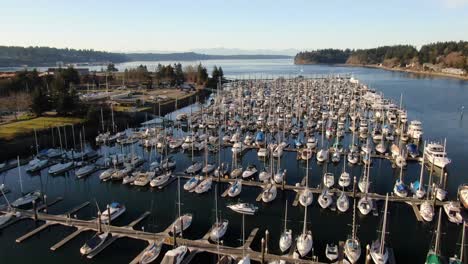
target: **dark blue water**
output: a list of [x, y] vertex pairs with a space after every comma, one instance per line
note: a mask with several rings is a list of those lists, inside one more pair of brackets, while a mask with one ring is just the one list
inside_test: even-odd
[[[467, 140], [468, 136], [467, 119], [460, 117], [459, 108], [468, 101], [468, 82], [453, 79], [422, 77], [404, 73], [357, 67], [313, 66], [295, 66], [288, 60], [240, 61], [206, 61], [213, 64], [221, 65], [226, 75], [232, 77], [253, 78], [296, 75], [315, 76], [334, 74], [351, 74], [397, 103], [403, 93], [403, 104], [408, 110], [409, 120], [418, 119], [423, 122], [425, 139], [442, 140], [447, 137], [447, 150], [452, 162], [448, 170], [448, 189], [450, 198], [455, 200], [457, 187], [461, 184], [468, 182], [466, 159]], [[153, 214], [136, 227], [151, 231], [162, 231], [174, 220], [176, 213], [177, 181], [163, 190], [153, 190], [149, 188], [137, 188], [114, 183], [101, 183], [95, 174], [83, 180], [77, 180], [73, 173], [62, 176], [49, 176], [45, 170], [39, 175], [28, 175], [22, 169], [25, 190], [41, 188], [52, 199], [60, 196], [65, 199], [48, 210], [52, 213], [61, 213], [85, 201], [97, 201], [101, 207], [114, 200], [126, 204], [128, 210], [115, 224], [124, 226], [148, 210]], [[0, 232], [0, 263], [29, 263], [40, 260], [45, 263], [80, 263], [84, 262], [109, 263], [129, 263], [145, 246], [145, 242], [127, 239], [119, 240], [91, 261], [80, 256], [79, 248], [93, 233], [85, 232], [54, 253], [48, 249], [74, 230], [59, 226], [51, 228], [18, 245], [14, 240], [35, 227], [33, 221], [23, 221]], [[432, 242], [434, 223], [418, 223], [411, 208], [405, 204], [392, 204], [390, 208], [388, 245], [393, 248], [398, 263], [423, 263], [428, 249]], [[253, 227], [259, 227], [260, 231], [251, 247], [259, 249], [261, 236], [267, 228], [270, 233], [269, 247], [272, 252], [279, 253], [278, 239], [282, 230], [285, 199], [289, 200], [289, 217], [288, 227], [292, 229], [294, 237], [302, 231], [303, 208], [290, 206], [296, 193], [279, 191], [276, 200], [269, 204], [256, 203], [261, 208], [257, 215], [245, 217], [247, 234]], [[352, 210], [344, 214], [320, 209], [315, 197], [308, 218], [308, 228], [313, 231], [315, 251], [321, 261], [326, 261], [324, 253], [326, 243], [344, 241], [351, 231]], [[214, 220], [214, 196], [212, 191], [202, 195], [182, 192], [182, 212], [191, 212], [194, 216], [192, 227], [183, 235], [194, 239], [202, 237], [209, 229]], [[372, 192], [384, 193], [391, 192], [399, 171], [391, 168], [391, 163], [386, 160], [375, 160], [371, 169]], [[239, 199], [221, 198], [218, 203], [223, 215], [231, 223], [223, 243], [239, 247], [241, 234], [241, 216], [226, 209], [225, 205], [235, 202]], [[381, 214], [377, 217], [370, 215], [363, 217], [358, 215], [358, 237], [364, 246], [377, 237]], [[442, 253], [447, 256], [457, 253], [460, 227], [448, 222], [444, 214], [442, 245]], [[305, 174], [305, 163], [296, 161], [296, 153], [286, 153], [281, 160], [282, 166], [288, 170], [288, 183], [293, 184], [301, 180]], [[1, 174], [0, 180], [13, 190], [7, 197], [12, 201], [20, 194], [17, 169]], [[325, 168], [314, 163], [310, 165], [309, 182], [312, 187], [319, 184]], [[191, 163], [191, 153], [171, 153], [177, 158], [177, 171], [182, 171]], [[240, 197], [242, 201], [255, 203], [255, 199], [261, 190], [244, 186]], [[419, 165], [411, 162], [404, 172], [405, 182], [411, 182], [419, 177]], [[258, 168], [265, 165], [257, 159], [256, 152], [250, 151], [243, 156], [242, 164], [256, 163]], [[96, 214], [96, 206], [90, 206], [77, 213], [77, 218], [90, 219]], [[202, 254], [194, 259], [194, 263], [212, 263], [213, 257], [207, 254]], [[223, 161], [231, 163], [231, 151], [228, 147], [221, 154]], [[340, 165], [330, 165], [326, 168], [338, 176], [342, 169]], [[148, 160], [151, 153], [137, 146], [134, 150]], [[348, 168], [352, 175], [358, 177], [362, 174], [360, 166]], [[109, 149], [100, 149], [100, 153], [123, 151], [118, 147]], [[194, 160], [203, 160], [203, 154], [196, 152]], [[225, 190], [227, 186], [219, 185], [219, 194]], [[427, 182], [428, 176], [427, 169], [424, 177]], [[130, 147], [122, 150], [129, 153]], [[218, 160], [215, 155], [211, 160]], [[125, 64], [118, 67], [129, 66]]]

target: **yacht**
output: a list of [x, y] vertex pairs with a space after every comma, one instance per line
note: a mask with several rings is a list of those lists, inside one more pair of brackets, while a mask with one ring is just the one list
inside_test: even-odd
[[86, 255], [90, 254], [95, 251], [104, 244], [104, 242], [108, 240], [111, 236], [111, 234], [107, 232], [103, 232], [105, 233], [96, 234], [90, 239], [80, 248], [80, 252], [82, 255]]
[[[108, 224], [117, 218], [121, 215], [126, 211], [126, 206], [116, 202], [114, 202], [107, 206], [107, 209], [102, 212], [101, 213], [101, 222], [107, 224]], [[109, 220], [110, 217], [110, 222]]]
[[114, 174], [116, 170], [117, 169], [111, 168], [108, 169], [104, 171], [99, 175], [99, 179], [103, 181], [106, 181], [110, 179], [113, 173]]
[[344, 253], [349, 261], [353, 264], [357, 262], [359, 260], [361, 253], [361, 247], [359, 239], [357, 238], [356, 215], [356, 202], [354, 199], [353, 208], [353, 217], [352, 232], [351, 237], [346, 240], [344, 246]]
[[301, 235], [297, 238], [296, 245], [297, 250], [301, 258], [307, 256], [312, 249], [313, 245], [313, 240], [311, 231], [307, 231], [306, 229], [307, 221], [307, 207], [308, 209], [307, 205], [305, 208], [304, 215], [303, 230]]
[[228, 205], [227, 207], [232, 210], [239, 213], [244, 214], [250, 215], [254, 215], [255, 213], [258, 209], [259, 208], [251, 204], [245, 203], [238, 203], [236, 204]]
[[430, 222], [433, 220], [434, 212], [434, 208], [432, 202], [428, 200], [424, 200], [420, 205], [420, 209], [419, 207], [420, 214], [424, 221], [429, 222]]
[[339, 183], [339, 186], [344, 188], [349, 186], [351, 182], [351, 178], [349, 173], [347, 172], [346, 171], [346, 161], [344, 158], [343, 166], [343, 170], [339, 178], [338, 185]]
[[[151, 171], [147, 172], [137, 172], [132, 174], [132, 175], [134, 178], [133, 184], [136, 186], [145, 186], [149, 183], [150, 183], [153, 178], [154, 178], [156, 174], [154, 171]], [[128, 179], [127, 180], [128, 182]]]
[[164, 257], [161, 262], [161, 263], [166, 264], [180, 264], [184, 258], [188, 251], [188, 248], [185, 246], [180, 246], [176, 248], [168, 251], [167, 251]]
[[148, 264], [154, 261], [159, 255], [162, 247], [162, 243], [157, 244], [156, 242], [152, 242], [142, 254], [139, 261], [140, 264]]
[[447, 156], [447, 154], [445, 150], [445, 147], [438, 143], [430, 143], [425, 146], [424, 150], [424, 154], [426, 157], [428, 162], [439, 168], [443, 168], [451, 163], [451, 161]]
[[407, 134], [412, 138], [416, 140], [422, 139], [421, 138], [423, 134], [422, 126], [422, 122], [417, 120], [412, 120], [409, 125], [408, 128]]

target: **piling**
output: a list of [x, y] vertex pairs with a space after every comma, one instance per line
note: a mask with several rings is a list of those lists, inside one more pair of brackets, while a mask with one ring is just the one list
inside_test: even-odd
[[173, 225], [173, 247], [175, 248], [177, 244], [176, 241], [176, 227], [177, 226]]
[[44, 212], [47, 213], [48, 211], [47, 196], [45, 193], [43, 197], [44, 203], [44, 207], [45, 205]]
[[356, 176], [354, 176], [353, 181], [353, 198], [357, 197], [356, 196], [356, 186], [357, 180]]
[[101, 214], [102, 213], [98, 212], [97, 222], [98, 228], [98, 232], [100, 233], [102, 232], [101, 219]]
[[370, 264], [371, 262], [370, 250], [370, 246], [368, 245], [366, 245], [366, 253], [365, 264]]
[[265, 240], [263, 237], [261, 240], [261, 263], [263, 264], [265, 261]]
[[32, 202], [34, 214], [34, 221], [37, 221], [38, 220], [37, 209], [36, 202], [34, 199]]
[[267, 229], [265, 232], [265, 253], [268, 253], [268, 246], [269, 236], [269, 232]]

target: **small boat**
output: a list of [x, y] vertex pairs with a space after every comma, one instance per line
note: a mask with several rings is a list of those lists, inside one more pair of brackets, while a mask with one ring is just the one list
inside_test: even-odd
[[192, 177], [185, 183], [183, 187], [185, 189], [183, 190], [189, 191], [193, 189], [198, 185], [199, 181], [198, 176], [194, 176]]
[[461, 224], [463, 222], [463, 218], [462, 218], [460, 206], [455, 202], [451, 201], [443, 205], [444, 210], [450, 222], [457, 224]]
[[255, 165], [251, 164], [252, 165], [248, 165], [246, 169], [242, 174], [242, 178], [245, 179], [252, 177], [258, 172], [257, 169]]
[[216, 168], [214, 164], [211, 164], [209, 163], [205, 165], [202, 169], [202, 173], [205, 174], [209, 174], [213, 172]]
[[142, 254], [139, 261], [140, 264], [147, 264], [153, 262], [159, 255], [162, 247], [162, 243], [157, 244], [156, 242], [152, 242], [149, 246]]
[[170, 171], [163, 173], [164, 174], [158, 176], [152, 180], [150, 182], [150, 186], [153, 187], [158, 187], [164, 185], [172, 176]]
[[41, 196], [41, 192], [39, 191], [32, 191], [20, 197], [11, 203], [11, 206], [14, 207], [20, 207], [31, 203], [34, 201], [38, 200]]
[[328, 161], [329, 152], [328, 149], [320, 149], [318, 152], [316, 157], [318, 162], [324, 162]]
[[229, 188], [228, 193], [229, 197], [235, 197], [240, 194], [240, 193], [242, 189], [242, 181], [239, 179], [238, 179], [232, 183]]
[[117, 218], [121, 215], [126, 211], [126, 209], [125, 205], [123, 205], [117, 202], [114, 202], [109, 205], [108, 205], [107, 209], [102, 212], [101, 213], [101, 222], [107, 224], [109, 223], [109, 214], [110, 216], [110, 220], [111, 222]]
[[273, 179], [274, 177], [274, 182], [278, 184], [279, 184], [283, 183], [283, 179], [285, 179], [286, 173], [287, 172], [285, 168], [284, 170], [280, 170], [276, 172], [274, 176]]
[[358, 204], [358, 208], [361, 214], [365, 215], [369, 214], [373, 207], [373, 200], [366, 195], [359, 200]]
[[420, 214], [424, 221], [429, 222], [430, 222], [433, 220], [434, 214], [434, 209], [433, 205], [430, 200], [426, 200], [420, 204], [420, 209], [419, 207]]
[[415, 158], [419, 156], [419, 152], [416, 144], [412, 143], [410, 143], [406, 145], [408, 155], [409, 155], [413, 158]]
[[210, 235], [210, 239], [215, 242], [218, 242], [224, 235], [226, 233], [229, 222], [229, 221], [224, 219], [224, 220], [219, 221], [215, 222], [212, 228], [211, 229]]
[[327, 258], [331, 261], [333, 261], [337, 259], [338, 257], [338, 246], [334, 244], [327, 244], [326, 247], [325, 253]]
[[228, 205], [227, 207], [232, 210], [239, 213], [244, 214], [250, 215], [254, 215], [255, 213], [258, 209], [258, 207], [248, 203], [236, 203], [238, 204]]
[[89, 164], [79, 168], [76, 172], [75, 170], [75, 174], [78, 178], [82, 178], [91, 174], [95, 171], [96, 171], [96, 165], [94, 164]]
[[122, 184], [133, 184], [135, 180], [135, 173], [133, 173], [133, 174], [125, 176], [122, 181]]
[[261, 158], [266, 158], [268, 156], [268, 152], [266, 148], [259, 148], [257, 154], [258, 157]]
[[271, 179], [272, 175], [272, 173], [271, 172], [264, 169], [264, 170], [259, 173], [259, 181], [264, 182], [269, 181]]
[[103, 245], [105, 241], [111, 237], [111, 234], [107, 232], [105, 232], [103, 233], [94, 235], [91, 239], [90, 239], [80, 248], [80, 252], [82, 255], [86, 255], [90, 254], [95, 251], [101, 246]]
[[184, 258], [188, 251], [188, 248], [185, 246], [180, 246], [176, 248], [168, 251], [167, 251], [164, 257], [161, 262], [161, 263], [168, 264], [180, 264]]
[[49, 174], [54, 175], [58, 174], [63, 173], [73, 168], [74, 164], [74, 162], [72, 161], [64, 163], [59, 163], [54, 165], [49, 168], [48, 172]]
[[[147, 184], [151, 182], [151, 181], [155, 176], [156, 175], [155, 171], [150, 171], [146, 172], [137, 172], [132, 174], [132, 175], [134, 178], [133, 185], [142, 187], [147, 185]], [[124, 179], [125, 181], [125, 178]]]
[[296, 245], [297, 249], [298, 252], [301, 257], [304, 257], [308, 255], [311, 250], [313, 246], [312, 234], [309, 230], [308, 232], [302, 234], [298, 237]]
[[231, 179], [232, 178], [235, 179], [242, 175], [242, 167], [238, 167], [234, 169], [233, 169], [230, 174]]
[[111, 180], [116, 181], [122, 181], [124, 177], [125, 177], [130, 174], [133, 170], [133, 167], [129, 166], [125, 166], [123, 169], [117, 170], [111, 175]]

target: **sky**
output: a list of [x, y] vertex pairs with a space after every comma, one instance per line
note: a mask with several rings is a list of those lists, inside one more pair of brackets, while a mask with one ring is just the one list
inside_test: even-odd
[[252, 50], [260, 49], [277, 50], [291, 49], [306, 50], [325, 48], [370, 48], [384, 45], [401, 44], [410, 44], [418, 47], [423, 44], [437, 41], [458, 40], [468, 40], [468, 0], [390, 0], [386, 1], [374, 0], [341, 1], [337, 0], [316, 1], [310, 0], [267, 1], [261, 0], [164, 0], [136, 0], [130, 1], [112, 0], [82, 0], [78, 1], [64, 0], [0, 0], [0, 45], [15, 46], [48, 46], [60, 48], [70, 48], [128, 52], [143, 51], [186, 51], [213, 48], [224, 48]]

